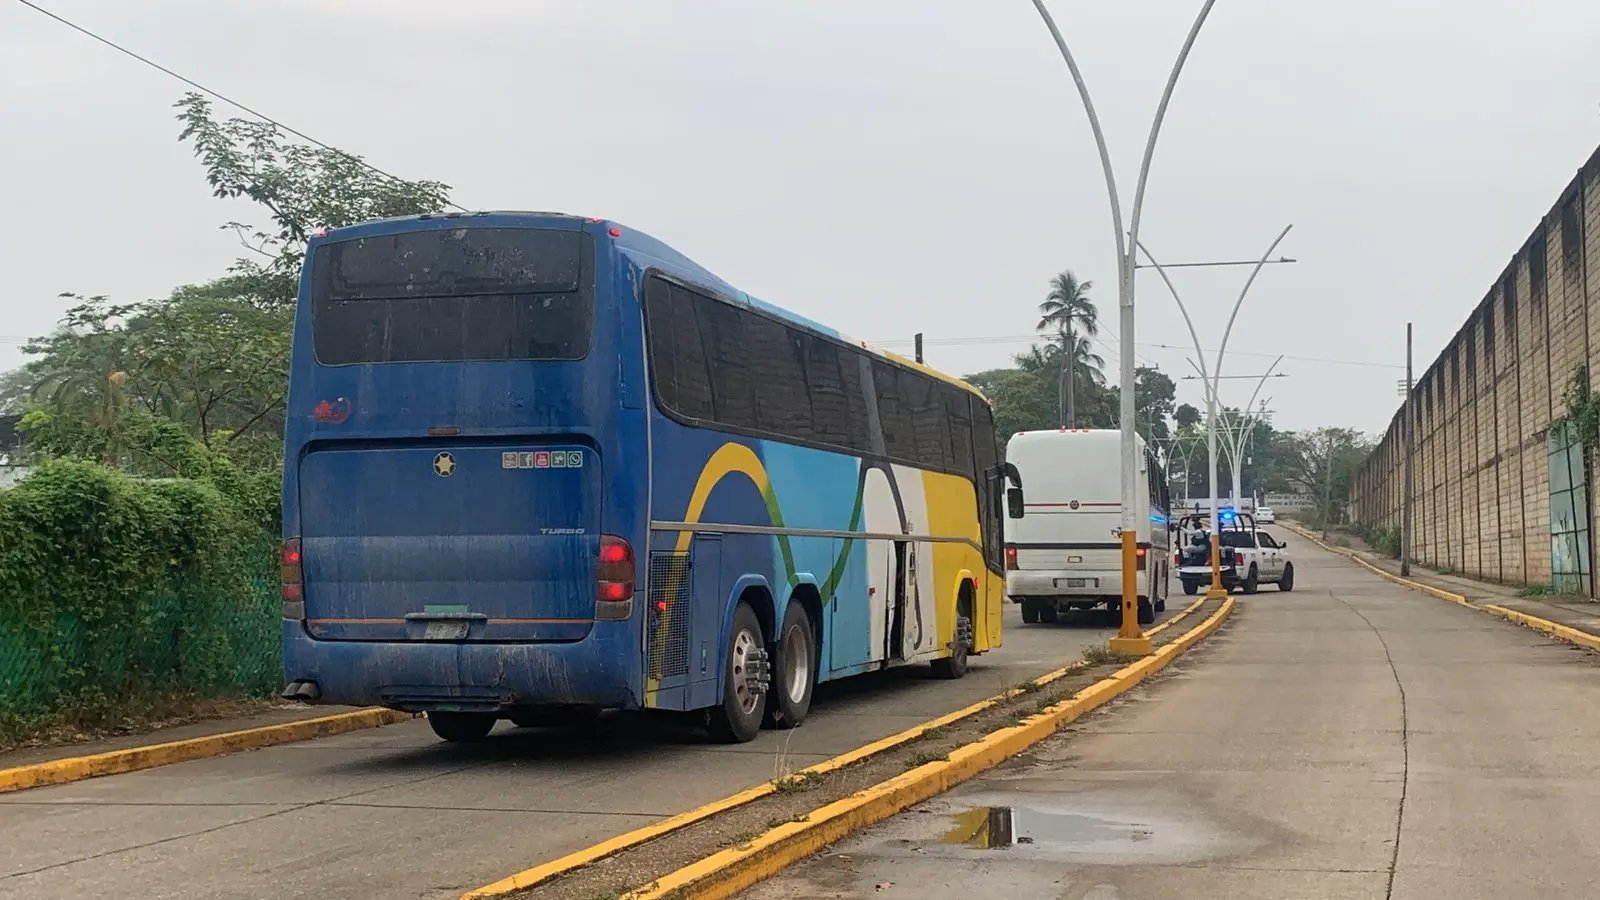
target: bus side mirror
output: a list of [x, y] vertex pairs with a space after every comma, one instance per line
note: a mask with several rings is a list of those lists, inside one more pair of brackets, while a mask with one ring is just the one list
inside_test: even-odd
[[1006, 498], [1008, 517], [1019, 520], [1024, 514], [1024, 499], [1021, 476], [1014, 463], [1005, 462], [1002, 469], [1004, 478], [1009, 481], [1012, 486], [1006, 490]]
[[1011, 487], [1006, 491], [1007, 509], [1010, 518], [1019, 519], [1024, 516], [1024, 497], [1023, 490], [1019, 487]]

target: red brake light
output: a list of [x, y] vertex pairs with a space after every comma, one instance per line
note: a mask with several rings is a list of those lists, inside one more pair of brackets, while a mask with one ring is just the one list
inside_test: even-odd
[[1147, 556], [1148, 548], [1142, 547], [1136, 547], [1136, 558], [1143, 559]]
[[634, 553], [630, 544], [618, 536], [606, 534], [601, 536], [597, 570], [597, 600], [606, 603], [623, 603], [631, 601], [634, 595], [635, 567]]
[[[284, 618], [303, 618], [303, 602], [304, 597], [301, 543], [300, 538], [291, 538], [283, 542], [280, 552], [281, 598], [284, 602]], [[297, 604], [293, 608], [289, 604]]]
[[621, 232], [619, 228], [613, 227], [609, 229], [609, 235], [614, 238], [618, 238], [621, 236]]
[[1016, 546], [1008, 545], [1004, 549], [1005, 567], [1008, 571], [1017, 570], [1018, 566], [1018, 552]]

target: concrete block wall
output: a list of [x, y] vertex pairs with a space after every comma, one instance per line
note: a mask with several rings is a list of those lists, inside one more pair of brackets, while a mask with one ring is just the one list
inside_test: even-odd
[[[1485, 580], [1509, 583], [1550, 583], [1551, 571], [1547, 437], [1552, 423], [1566, 413], [1566, 398], [1575, 370], [1587, 366], [1593, 388], [1600, 391], [1600, 153], [1598, 149], [1531, 233], [1440, 356], [1418, 370], [1412, 404], [1413, 448], [1412, 553], [1423, 566], [1452, 569]], [[1402, 408], [1354, 479], [1350, 500], [1352, 517], [1357, 523], [1397, 527], [1403, 517], [1406, 409]], [[1591, 495], [1591, 536], [1600, 524]]]

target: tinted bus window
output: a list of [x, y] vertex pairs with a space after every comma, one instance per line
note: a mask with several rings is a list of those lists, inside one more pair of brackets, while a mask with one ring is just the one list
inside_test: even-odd
[[469, 227], [400, 233], [327, 244], [317, 249], [311, 263], [310, 298], [315, 356], [322, 365], [442, 361], [576, 360], [588, 355], [594, 318], [594, 256], [591, 238], [577, 231]]

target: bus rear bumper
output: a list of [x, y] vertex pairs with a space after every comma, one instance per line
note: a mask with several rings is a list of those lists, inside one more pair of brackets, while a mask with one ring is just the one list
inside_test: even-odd
[[[1103, 570], [1014, 570], [1007, 573], [1007, 594], [1013, 602], [1020, 602], [1025, 598], [1094, 602], [1106, 598], [1120, 598], [1122, 586], [1121, 571]], [[1146, 595], [1145, 572], [1137, 572], [1136, 591], [1141, 597]]]
[[577, 706], [626, 709], [641, 707], [634, 669], [625, 661], [637, 656], [637, 642], [628, 638], [627, 622], [596, 627], [586, 640], [568, 643], [519, 643], [515, 644], [414, 642], [330, 641], [311, 638], [297, 620], [282, 621], [285, 693], [311, 703], [362, 706], [380, 706], [411, 712], [445, 711], [500, 712], [535, 706]]

